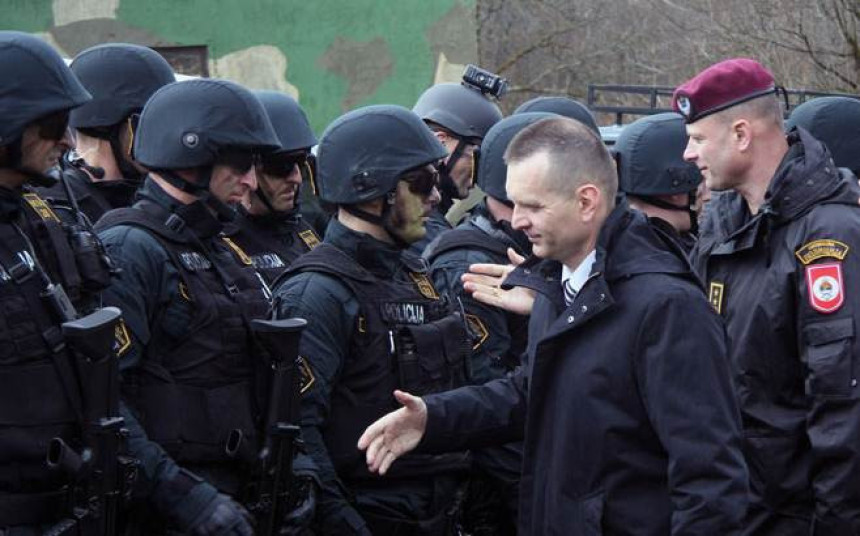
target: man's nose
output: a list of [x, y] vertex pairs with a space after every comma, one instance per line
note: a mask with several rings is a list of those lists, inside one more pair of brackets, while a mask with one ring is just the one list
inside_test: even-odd
[[64, 151], [74, 148], [75, 144], [75, 140], [73, 132], [71, 128], [67, 128], [64, 132], [63, 137], [58, 141]]
[[247, 185], [250, 190], [254, 191], [257, 189], [258, 185], [257, 175], [255, 166], [251, 166], [247, 172], [243, 174], [240, 178], [240, 183]]
[[511, 218], [511, 226], [516, 230], [521, 230], [527, 227], [527, 220], [523, 215], [521, 210], [518, 210], [518, 205], [514, 204], [513, 210]]
[[683, 159], [688, 162], [694, 162], [697, 158], [697, 154], [691, 145], [693, 144], [692, 140], [689, 140], [685, 148], [683, 155]]
[[437, 205], [441, 202], [441, 195], [437, 186], [434, 186], [431, 191], [428, 201], [431, 205], [435, 207]]

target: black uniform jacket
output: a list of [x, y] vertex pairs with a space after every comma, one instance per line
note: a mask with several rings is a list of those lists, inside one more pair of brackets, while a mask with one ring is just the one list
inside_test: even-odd
[[739, 529], [747, 501], [747, 473], [740, 446], [739, 414], [730, 380], [723, 325], [708, 304], [685, 258], [666, 243], [642, 215], [619, 205], [609, 217], [599, 237], [596, 260], [590, 276], [570, 306], [565, 307], [559, 279], [561, 268], [558, 263], [528, 261], [509, 277], [507, 284], [533, 287], [538, 292], [530, 321], [526, 364], [509, 377], [425, 398], [429, 413], [426, 433], [420, 448], [434, 450], [468, 447], [525, 438], [518, 529], [520, 535], [733, 535]]
[[860, 389], [857, 385], [860, 368], [860, 347], [857, 343], [857, 315], [860, 310], [860, 232], [860, 188], [851, 172], [837, 170], [823, 145], [801, 129], [789, 134], [790, 149], [772, 180], [764, 203], [756, 215], [751, 215], [744, 200], [732, 191], [718, 196], [703, 225], [694, 258], [700, 274], [706, 282], [712, 304], [725, 319], [743, 419], [746, 451], [750, 468], [754, 510], [764, 510], [763, 515], [814, 520], [814, 534], [860, 534]]

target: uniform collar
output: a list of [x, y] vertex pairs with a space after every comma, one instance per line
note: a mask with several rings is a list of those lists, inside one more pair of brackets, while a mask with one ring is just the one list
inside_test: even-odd
[[802, 128], [796, 127], [787, 135], [789, 147], [769, 184], [763, 204], [756, 215], [751, 215], [746, 204], [737, 192], [721, 193], [714, 204], [715, 211], [713, 216], [719, 220], [719, 227], [725, 235], [731, 235], [746, 228], [756, 218], [765, 217], [776, 224], [786, 223], [797, 218], [822, 201], [839, 202], [855, 205], [857, 200], [855, 184], [846, 184], [834, 164], [826, 147]]
[[248, 222], [258, 227], [263, 228], [276, 235], [288, 235], [295, 231], [298, 226], [302, 216], [297, 211], [281, 212], [275, 212], [271, 211], [265, 214], [257, 215], [249, 213], [242, 205], [237, 206], [237, 218]]
[[223, 231], [225, 222], [221, 220], [209, 210], [203, 202], [197, 201], [187, 205], [178, 201], [167, 193], [164, 189], [148, 176], [145, 180], [143, 185], [138, 193], [140, 199], [149, 201], [158, 205], [167, 211], [175, 214], [182, 218], [186, 228], [191, 230], [198, 238], [209, 238], [218, 234]]
[[340, 223], [336, 218], [331, 218], [326, 231], [324, 242], [334, 245], [354, 259], [366, 270], [380, 277], [391, 277], [406, 259], [403, 251], [392, 244], [380, 241], [368, 234], [353, 230]]

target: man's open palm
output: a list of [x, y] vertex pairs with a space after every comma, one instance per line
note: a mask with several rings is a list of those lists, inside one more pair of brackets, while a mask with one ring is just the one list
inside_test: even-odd
[[368, 427], [358, 441], [358, 448], [366, 451], [366, 460], [369, 470], [384, 475], [395, 460], [399, 457], [415, 448], [423, 436], [426, 428], [427, 414], [426, 405], [422, 399], [396, 389], [393, 396], [404, 406], [382, 417]]

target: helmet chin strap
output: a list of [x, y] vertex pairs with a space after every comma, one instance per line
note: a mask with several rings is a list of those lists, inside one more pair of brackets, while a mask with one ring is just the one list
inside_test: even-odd
[[291, 217], [299, 212], [299, 199], [301, 191], [301, 186], [297, 186], [294, 196], [294, 205], [292, 209], [285, 211], [278, 210], [273, 206], [269, 197], [258, 182], [258, 186], [254, 193], [260, 200], [268, 210], [270, 214], [276, 217]]
[[458, 142], [446, 162], [441, 163], [438, 168], [439, 174], [439, 187], [441, 196], [441, 200], [437, 207], [443, 214], [451, 207], [454, 199], [460, 198], [459, 191], [453, 179], [450, 174], [461, 157], [466, 146], [465, 140], [458, 138]]
[[273, 206], [267, 194], [263, 190], [261, 186], [258, 181], [257, 189], [255, 190], [255, 194], [269, 211], [270, 213], [274, 214], [278, 213]]
[[197, 174], [198, 182], [192, 182], [182, 177], [174, 171], [166, 169], [158, 170], [158, 173], [163, 179], [176, 188], [186, 193], [200, 197], [202, 197], [203, 193], [208, 191], [209, 183], [211, 179], [212, 166], [198, 168]]
[[[127, 160], [121, 146], [119, 135], [122, 123], [112, 130], [108, 139], [114, 159], [121, 174], [123, 179], [138, 185], [142, 183], [145, 174], [140, 171]], [[131, 129], [132, 139], [135, 132]]]
[[401, 249], [407, 249], [411, 245], [400, 238], [393, 229], [390, 224], [390, 220], [389, 216], [391, 209], [395, 202], [397, 194], [393, 191], [387, 194], [384, 200], [382, 211], [380, 215], [375, 215], [360, 209], [353, 205], [340, 205], [345, 211], [357, 218], [382, 228], [389, 236], [394, 244]]
[[190, 181], [180, 176], [172, 170], [158, 170], [159, 175], [166, 181], [173, 186], [184, 192], [197, 197], [201, 202], [210, 208], [222, 219], [227, 220], [231, 220], [235, 217], [235, 213], [229, 206], [212, 195], [209, 189], [213, 168], [213, 165], [196, 167], [197, 182]]
[[[126, 157], [130, 157], [130, 150], [124, 152], [120, 138], [123, 128], [127, 128], [129, 135], [129, 144], [133, 143], [136, 132], [130, 117], [117, 124], [107, 127], [82, 128], [78, 130], [90, 137], [106, 141], [109, 143], [114, 161], [122, 179], [138, 188], [142, 182], [146, 174], [137, 169]], [[86, 169], [100, 180], [106, 174], [102, 168], [86, 167]]]
[[637, 195], [636, 197], [656, 207], [672, 211], [682, 211], [687, 212], [690, 219], [690, 234], [697, 234], [698, 230], [698, 220], [696, 211], [693, 208], [695, 204], [696, 194], [694, 190], [688, 193], [688, 203], [685, 205], [676, 205], [653, 196], [645, 196]]

